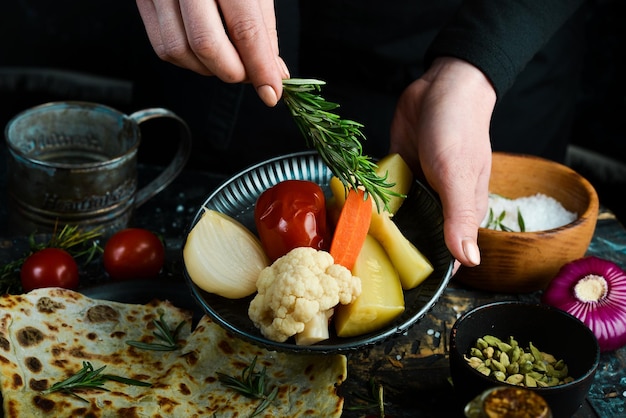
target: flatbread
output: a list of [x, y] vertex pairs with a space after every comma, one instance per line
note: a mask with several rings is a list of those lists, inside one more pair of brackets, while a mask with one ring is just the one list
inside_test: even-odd
[[[267, 351], [233, 336], [204, 316], [192, 331], [192, 313], [173, 306], [170, 302], [155, 300], [145, 305], [128, 304], [92, 299], [74, 291], [57, 288], [36, 289], [24, 295], [6, 295], [0, 298], [0, 383], [5, 417], [47, 416], [62, 417], [88, 416], [93, 417], [249, 417], [261, 401], [248, 398], [219, 382], [217, 372], [238, 378], [256, 357], [256, 371], [266, 368], [268, 391], [277, 386], [279, 391], [276, 399], [259, 417], [340, 417], [344, 401], [337, 393], [337, 388], [347, 377], [347, 361], [344, 355], [299, 355]], [[59, 392], [43, 395], [41, 391], [79, 371], [86, 360], [96, 369], [106, 365], [104, 373], [150, 382], [152, 387], [132, 386], [112, 381], [104, 383], [108, 391], [93, 389], [76, 391], [86, 402], [68, 394]], [[182, 320], [185, 324], [179, 334], [179, 349], [172, 351], [152, 351], [129, 346], [126, 341], [160, 342], [154, 339], [152, 320], [161, 316], [172, 330]]]

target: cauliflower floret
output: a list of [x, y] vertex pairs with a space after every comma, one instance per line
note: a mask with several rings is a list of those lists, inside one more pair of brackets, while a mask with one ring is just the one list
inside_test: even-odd
[[297, 247], [261, 271], [256, 283], [258, 292], [250, 304], [248, 312], [250, 318], [266, 338], [282, 343], [295, 334], [297, 343], [302, 345], [309, 344], [328, 338], [328, 322], [333, 313], [333, 308], [338, 304], [350, 304], [361, 294], [361, 280], [351, 274], [349, 269], [334, 263], [333, 257], [327, 252], [308, 247]]

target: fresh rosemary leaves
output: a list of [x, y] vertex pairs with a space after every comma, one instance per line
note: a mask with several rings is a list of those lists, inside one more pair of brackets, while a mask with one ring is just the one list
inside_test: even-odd
[[110, 391], [103, 385], [108, 381], [116, 381], [128, 385], [150, 387], [150, 383], [108, 374], [102, 373], [106, 366], [94, 369], [91, 362], [83, 361], [83, 367], [75, 374], [60, 382], [54, 384], [42, 392], [43, 396], [54, 392], [62, 392], [73, 396], [85, 402], [90, 402], [76, 393], [75, 390], [80, 389], [96, 389], [106, 391]]
[[[504, 219], [506, 218], [507, 212], [503, 210], [497, 218], [494, 213], [492, 208], [489, 208], [488, 216], [485, 227], [489, 229], [495, 230], [499, 230], [507, 232], [512, 232], [515, 230], [508, 226], [503, 223]], [[520, 233], [521, 232], [525, 232], [525, 222], [520, 210], [518, 208], [517, 213], [517, 220]]]
[[76, 226], [65, 225], [59, 232], [55, 231], [47, 242], [37, 242], [35, 234], [29, 235], [29, 251], [20, 258], [3, 265], [0, 269], [0, 292], [6, 293], [21, 292], [19, 273], [20, 269], [27, 257], [40, 250], [53, 247], [63, 249], [70, 253], [75, 258], [84, 258], [84, 265], [90, 263], [95, 256], [103, 251], [97, 240], [102, 234], [100, 228], [85, 231]]
[[164, 313], [160, 311], [160, 315], [159, 319], [153, 319], [153, 323], [156, 329], [153, 334], [157, 339], [165, 343], [148, 343], [140, 341], [126, 341], [127, 344], [137, 348], [156, 351], [174, 351], [180, 347], [177, 341], [179, 332], [185, 323], [185, 321], [181, 321], [172, 332], [163, 318]]
[[363, 410], [377, 409], [381, 418], [385, 417], [384, 389], [382, 384], [378, 383], [372, 378], [369, 379], [369, 392], [365, 395], [358, 393], [353, 393], [354, 396], [360, 403], [351, 406], [346, 409], [354, 411]]
[[375, 172], [376, 166], [369, 156], [363, 155], [362, 146], [358, 139], [366, 139], [360, 129], [364, 126], [357, 122], [343, 119], [332, 111], [340, 105], [327, 101], [318, 94], [325, 82], [314, 79], [284, 79], [283, 84], [283, 98], [299, 129], [306, 139], [308, 145], [314, 147], [333, 174], [339, 178], [346, 187], [355, 189], [362, 185], [367, 195], [371, 195], [379, 212], [383, 209], [388, 209], [389, 197], [399, 195], [390, 188], [393, 184], [387, 182], [386, 176], [382, 177]]
[[261, 401], [253, 413], [250, 417], [257, 416], [267, 408], [274, 400], [278, 393], [278, 387], [275, 387], [270, 393], [266, 395], [266, 370], [265, 366], [260, 372], [255, 372], [256, 363], [257, 357], [255, 356], [251, 363], [243, 369], [240, 377], [236, 377], [217, 372], [218, 379], [224, 386], [233, 389], [247, 397], [255, 399], [260, 399]]

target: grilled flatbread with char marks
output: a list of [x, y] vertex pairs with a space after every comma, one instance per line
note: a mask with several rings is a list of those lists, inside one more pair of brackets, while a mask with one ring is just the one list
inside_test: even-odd
[[[57, 288], [36, 289], [24, 295], [7, 295], [0, 297], [0, 383], [5, 417], [34, 417], [43, 416], [66, 417], [86, 416], [93, 417], [246, 417], [252, 414], [259, 402], [222, 385], [217, 376], [218, 372], [237, 377], [256, 358], [256, 370], [266, 367], [268, 391], [278, 385], [278, 397], [259, 417], [340, 417], [343, 407], [343, 399], [337, 395], [337, 387], [345, 380], [347, 372], [346, 358], [342, 355], [293, 355], [268, 351], [234, 337], [204, 316], [193, 331], [191, 312], [177, 308], [167, 301], [155, 300], [145, 305], [128, 304], [92, 299], [74, 291]], [[76, 392], [88, 402], [62, 392], [44, 395], [40, 392], [80, 371], [84, 361], [89, 361], [95, 369], [106, 366], [104, 373], [150, 382], [152, 387], [134, 386], [108, 380], [104, 385], [109, 391], [94, 389], [81, 389]], [[185, 323], [179, 334], [179, 348], [172, 351], [157, 351], [141, 349], [127, 345], [127, 341], [155, 342], [153, 320], [161, 316], [172, 330], [181, 322]]]

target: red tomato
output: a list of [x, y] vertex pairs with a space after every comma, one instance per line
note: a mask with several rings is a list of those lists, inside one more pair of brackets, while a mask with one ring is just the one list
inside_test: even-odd
[[156, 277], [164, 265], [165, 253], [164, 245], [157, 235], [150, 231], [140, 228], [129, 228], [119, 231], [109, 238], [104, 248], [103, 257], [104, 266], [106, 271], [112, 279], [117, 280], [144, 279]]
[[254, 213], [255, 221], [260, 240], [267, 255], [273, 261], [297, 247], [312, 247], [318, 249], [327, 249], [326, 209], [324, 192], [319, 185], [311, 181], [299, 180], [286, 180], [264, 191], [257, 200]]
[[21, 283], [24, 291], [27, 292], [37, 288], [52, 287], [60, 287], [68, 289], [77, 289], [79, 282], [79, 275], [78, 266], [74, 258], [67, 251], [57, 248], [47, 248], [36, 252], [29, 256], [22, 265], [20, 272]]

